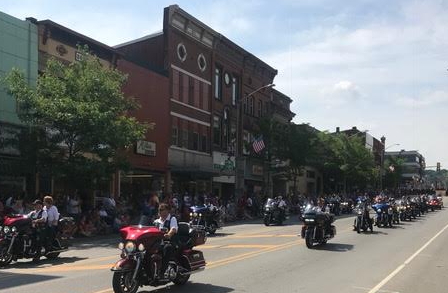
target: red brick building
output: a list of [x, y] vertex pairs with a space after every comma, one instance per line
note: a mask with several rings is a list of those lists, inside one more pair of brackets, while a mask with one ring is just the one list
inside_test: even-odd
[[140, 108], [129, 114], [137, 118], [137, 120], [151, 126], [146, 135], [145, 139], [137, 142], [134, 149], [128, 153], [128, 157], [132, 168], [127, 174], [120, 172], [116, 188], [120, 193], [127, 194], [144, 194], [150, 191], [163, 191], [165, 187], [168, 160], [169, 134], [170, 130], [169, 111], [169, 103], [166, 98], [168, 95], [168, 79], [166, 75], [163, 71], [154, 71], [121, 58], [117, 63], [117, 69], [128, 74], [128, 80], [123, 89], [125, 95], [133, 98], [140, 104]]

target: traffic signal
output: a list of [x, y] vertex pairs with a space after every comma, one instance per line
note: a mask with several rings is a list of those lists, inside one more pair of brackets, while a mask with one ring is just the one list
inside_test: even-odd
[[440, 171], [440, 162], [437, 162], [436, 171]]

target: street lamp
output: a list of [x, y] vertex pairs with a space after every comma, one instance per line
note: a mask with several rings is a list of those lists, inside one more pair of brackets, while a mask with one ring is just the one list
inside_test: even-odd
[[237, 110], [237, 120], [236, 122], [237, 126], [236, 137], [235, 160], [235, 194], [237, 201], [241, 197], [243, 192], [244, 186], [244, 171], [245, 164], [242, 163], [243, 156], [242, 155], [242, 138], [244, 127], [244, 116], [241, 110], [241, 104], [243, 100], [247, 99], [258, 92], [267, 88], [271, 88], [276, 85], [272, 83], [270, 84], [264, 85], [249, 93], [250, 94], [245, 94], [244, 99], [240, 99], [236, 104]]

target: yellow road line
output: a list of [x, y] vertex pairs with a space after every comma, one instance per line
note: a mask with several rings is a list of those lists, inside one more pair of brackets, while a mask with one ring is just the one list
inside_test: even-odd
[[260, 234], [256, 234], [254, 235], [250, 235], [232, 236], [228, 238], [236, 239], [253, 238], [271, 238], [280, 237], [285, 238], [292, 237], [296, 237], [299, 235], [295, 234]]
[[277, 246], [278, 245], [266, 245], [248, 244], [235, 244], [233, 245], [227, 245], [220, 247], [223, 248], [269, 248]]

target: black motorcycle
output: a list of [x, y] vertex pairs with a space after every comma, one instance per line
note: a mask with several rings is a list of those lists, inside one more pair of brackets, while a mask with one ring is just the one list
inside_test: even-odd
[[282, 225], [286, 218], [285, 212], [284, 208], [280, 208], [278, 205], [278, 201], [274, 199], [270, 198], [268, 198], [264, 208], [264, 224], [267, 226], [274, 223], [278, 225]]
[[304, 212], [303, 217], [304, 224], [301, 231], [301, 236], [305, 241], [307, 247], [311, 249], [314, 245], [314, 243], [325, 244], [329, 239], [333, 238], [336, 234], [336, 227], [332, 224], [335, 220], [333, 214], [325, 213], [321, 211], [316, 207], [308, 206]]
[[[51, 243], [46, 243], [48, 239], [40, 239], [39, 229], [46, 229], [43, 227], [33, 226], [31, 218], [30, 218], [25, 215], [13, 215], [9, 216], [6, 216], [2, 227], [0, 227], [0, 267], [4, 267], [14, 260], [30, 258], [37, 262], [42, 255], [49, 259], [54, 259], [58, 257], [60, 253], [68, 250], [68, 245], [61, 237], [61, 231], [58, 231]], [[66, 219], [67, 218], [63, 218], [59, 220], [61, 226]], [[49, 237], [48, 233], [46, 236]]]
[[359, 234], [361, 230], [365, 232], [366, 232], [369, 228], [372, 233], [373, 231], [373, 220], [370, 216], [368, 206], [366, 203], [361, 203], [356, 207], [357, 215], [354, 221], [354, 230], [356, 230]]
[[201, 206], [194, 206], [190, 207], [190, 225], [195, 226], [201, 226], [207, 232], [212, 235], [216, 233], [217, 229], [222, 228], [221, 221], [221, 214], [219, 208], [213, 205], [203, 205]]

